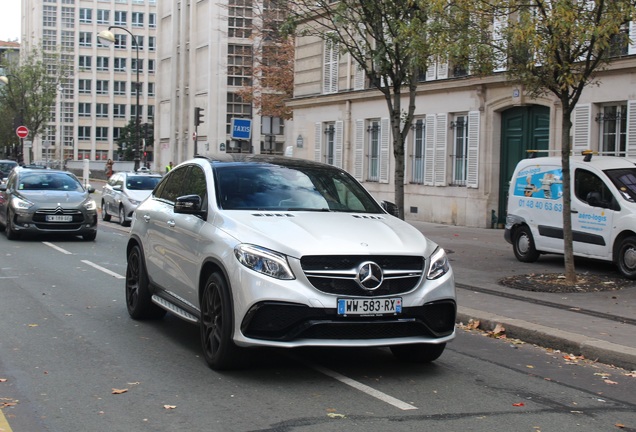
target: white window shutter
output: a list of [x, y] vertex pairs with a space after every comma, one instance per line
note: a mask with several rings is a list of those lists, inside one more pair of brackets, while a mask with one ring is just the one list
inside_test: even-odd
[[334, 165], [339, 168], [343, 168], [343, 121], [335, 121], [335, 137], [334, 150]]
[[448, 78], [448, 72], [449, 68], [448, 61], [443, 61], [445, 62], [438, 62], [437, 67], [437, 79], [444, 79]]
[[380, 156], [379, 165], [380, 163], [379, 182], [382, 183], [389, 183], [390, 149], [390, 139], [391, 135], [390, 120], [387, 118], [381, 118], [380, 143]]
[[507, 25], [507, 14], [503, 14], [499, 16], [495, 16], [493, 23], [493, 41], [495, 42], [495, 46], [501, 47], [502, 52], [496, 52], [495, 59], [494, 72], [499, 72], [507, 70], [507, 55], [505, 54], [507, 50], [507, 44], [504, 38], [503, 31]]
[[359, 181], [363, 181], [364, 155], [364, 120], [358, 118], [355, 122], [354, 161], [353, 174], [354, 178]]
[[434, 185], [435, 161], [435, 141], [436, 115], [427, 115], [426, 118], [425, 141], [424, 146], [425, 170], [424, 175], [424, 184], [430, 186]]
[[628, 55], [632, 55], [636, 54], [636, 21], [630, 21], [629, 26], [629, 39], [630, 41], [628, 51]]
[[628, 155], [636, 152], [636, 100], [631, 100], [627, 102], [627, 123], [626, 152]]
[[315, 131], [314, 154], [314, 160], [317, 162], [322, 162], [322, 123], [318, 122], [315, 125]]
[[425, 76], [426, 81], [431, 81], [436, 79], [437, 75], [437, 63], [435, 62], [431, 62], [428, 67], [426, 71], [426, 78]]
[[466, 183], [467, 187], [474, 188], [478, 188], [479, 166], [479, 142], [480, 120], [480, 111], [472, 111], [468, 113], [468, 132], [467, 155], [467, 176]]
[[435, 146], [435, 154], [434, 158], [435, 168], [435, 172], [434, 177], [436, 186], [447, 186], [446, 175], [446, 167], [447, 163], [446, 159], [447, 153], [447, 139], [448, 117], [446, 113], [436, 115]]
[[365, 72], [363, 68], [358, 64], [357, 63], [355, 67], [354, 78], [354, 90], [363, 90], [365, 87]]
[[577, 104], [574, 110], [573, 129], [573, 137], [571, 149], [574, 154], [580, 154], [581, 151], [590, 149], [590, 137], [591, 115], [591, 104]]
[[333, 41], [325, 40], [324, 47], [323, 72], [323, 93], [334, 93], [338, 91], [338, 62], [339, 58], [338, 47]]

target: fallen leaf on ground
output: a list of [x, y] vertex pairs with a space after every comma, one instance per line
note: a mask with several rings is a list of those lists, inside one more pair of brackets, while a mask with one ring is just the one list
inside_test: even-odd
[[615, 385], [619, 383], [608, 379], [606, 379], [603, 381], [607, 384]]
[[0, 378], [0, 379], [0, 383], [8, 381], [6, 380], [8, 379]]
[[522, 407], [526, 405], [522, 402], [518, 403], [513, 403], [512, 406], [517, 407]]
[[469, 329], [478, 329], [480, 325], [480, 321], [478, 320], [470, 320], [468, 324], [465, 326]]
[[636, 371], [633, 372], [625, 374], [625, 376], [636, 378]]
[[112, 390], [112, 394], [122, 394], [128, 392], [128, 389], [117, 389], [113, 388]]
[[620, 428], [625, 428], [625, 425], [623, 424], [618, 423], [614, 425], [617, 427]]
[[36, 324], [28, 324], [28, 327], [37, 327], [40, 325]]
[[345, 418], [345, 415], [341, 414], [333, 413], [327, 413], [328, 417], [333, 418]]
[[164, 405], [164, 408], [167, 409], [174, 409], [177, 407], [174, 405]]

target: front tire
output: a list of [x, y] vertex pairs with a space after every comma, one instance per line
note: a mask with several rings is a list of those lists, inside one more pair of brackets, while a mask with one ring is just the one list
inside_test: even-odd
[[513, 248], [516, 258], [520, 261], [529, 263], [537, 261], [540, 255], [540, 253], [536, 250], [534, 240], [530, 228], [526, 225], [522, 225], [514, 230], [513, 239]]
[[134, 319], [157, 319], [161, 318], [165, 315], [166, 311], [152, 302], [148, 279], [140, 247], [136, 244], [130, 251], [127, 258], [126, 278], [125, 287], [126, 304], [129, 315]]
[[89, 233], [82, 236], [84, 241], [93, 241], [96, 239], [97, 233], [96, 231]]
[[622, 240], [619, 247], [617, 255], [617, 265], [622, 275], [629, 279], [636, 279], [636, 236], [631, 236]]
[[440, 344], [417, 344], [399, 345], [391, 346], [390, 349], [394, 356], [400, 360], [403, 361], [419, 363], [429, 363], [438, 359], [442, 354], [447, 343], [442, 343]]
[[119, 215], [120, 225], [125, 227], [129, 225], [129, 222], [126, 221], [125, 216], [125, 210], [123, 206], [120, 206], [119, 211]]
[[10, 209], [7, 213], [7, 218], [5, 230], [5, 233], [8, 240], [15, 240], [19, 239], [20, 235], [15, 229], [13, 220], [14, 216], [13, 212]]
[[232, 339], [233, 321], [232, 303], [228, 286], [223, 276], [219, 273], [213, 273], [208, 279], [202, 294], [200, 307], [201, 311], [200, 327], [201, 341], [205, 360], [210, 368], [217, 370], [222, 370], [236, 367], [240, 350], [234, 343]]
[[111, 216], [112, 215], [108, 214], [107, 207], [104, 201], [102, 201], [102, 207], [101, 205], [102, 213], [102, 220], [106, 222], [110, 221], [111, 220]]

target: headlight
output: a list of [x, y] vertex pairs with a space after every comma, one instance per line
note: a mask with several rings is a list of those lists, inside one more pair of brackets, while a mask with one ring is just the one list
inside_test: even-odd
[[443, 248], [438, 248], [431, 256], [431, 260], [429, 268], [427, 275], [427, 279], [436, 279], [447, 273], [451, 269], [445, 252]]
[[277, 279], [290, 280], [295, 278], [284, 255], [278, 253], [261, 247], [245, 244], [239, 244], [234, 249], [234, 253], [239, 262], [250, 269]]
[[91, 199], [84, 204], [84, 206], [88, 211], [92, 211], [97, 209], [97, 206], [95, 201]]
[[129, 198], [129, 202], [134, 206], [138, 206], [139, 205], [141, 201], [136, 200], [132, 199]]
[[31, 202], [21, 198], [15, 197], [11, 200], [11, 204], [15, 210], [26, 210], [35, 205]]

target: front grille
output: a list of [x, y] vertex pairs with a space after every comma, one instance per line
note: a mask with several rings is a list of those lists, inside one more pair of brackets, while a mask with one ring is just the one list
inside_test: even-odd
[[[372, 256], [362, 255], [358, 256], [338, 255], [336, 256], [306, 256], [301, 258], [301, 266], [307, 278], [314, 287], [324, 293], [339, 295], [373, 297], [401, 294], [413, 290], [418, 284], [422, 276], [425, 263], [424, 257], [418, 256]], [[356, 280], [360, 264], [365, 262], [375, 262], [381, 267], [383, 274], [383, 282], [376, 290], [363, 289]]]
[[[32, 220], [39, 230], [67, 230], [71, 231], [78, 230], [85, 221], [83, 213], [76, 209], [63, 209], [59, 207], [58, 208], [44, 209], [40, 209], [35, 212]], [[68, 215], [72, 216], [72, 221], [68, 222], [48, 222], [45, 218], [49, 215]]]
[[245, 317], [241, 329], [247, 337], [267, 340], [290, 341], [297, 339], [350, 339], [354, 340], [394, 338], [401, 337], [443, 337], [451, 334], [454, 329], [456, 314], [456, 303], [451, 300], [430, 303], [420, 307], [404, 308], [401, 314], [393, 316], [370, 317], [338, 316], [335, 309], [319, 309], [297, 304], [266, 302], [254, 306]]

